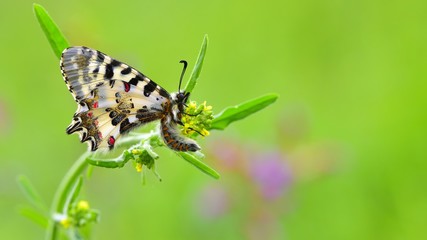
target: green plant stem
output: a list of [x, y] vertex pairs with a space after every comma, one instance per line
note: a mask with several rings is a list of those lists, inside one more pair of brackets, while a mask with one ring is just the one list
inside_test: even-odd
[[62, 180], [56, 192], [52, 203], [51, 210], [51, 215], [48, 226], [46, 234], [46, 240], [53, 240], [57, 239], [58, 228], [58, 224], [54, 218], [54, 213], [64, 213], [66, 210], [66, 205], [68, 197], [75, 185], [81, 175], [88, 165], [86, 159], [90, 154], [90, 152], [86, 152], [75, 162], [66, 174]]

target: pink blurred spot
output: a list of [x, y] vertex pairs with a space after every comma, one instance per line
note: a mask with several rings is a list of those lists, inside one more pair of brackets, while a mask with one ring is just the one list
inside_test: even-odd
[[276, 199], [280, 197], [285, 193], [289, 186], [292, 180], [292, 175], [290, 170], [288, 166], [281, 156], [278, 152], [271, 152], [273, 153], [263, 154], [254, 157], [254, 158], [250, 165], [250, 173], [252, 178], [255, 182], [262, 196], [267, 200], [272, 200]]

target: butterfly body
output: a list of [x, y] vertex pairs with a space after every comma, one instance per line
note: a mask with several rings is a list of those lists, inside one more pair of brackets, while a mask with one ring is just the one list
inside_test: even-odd
[[96, 50], [85, 47], [70, 47], [63, 51], [60, 64], [63, 77], [78, 106], [72, 122], [67, 129], [67, 134], [79, 133], [81, 142], [89, 141], [90, 149], [94, 151], [100, 148], [114, 149], [117, 139], [131, 130], [150, 122], [160, 119], [161, 127], [161, 134], [167, 146], [178, 151], [196, 151], [200, 149], [196, 142], [180, 135], [177, 126], [180, 122], [189, 94], [182, 92], [171, 94], [144, 75], [135, 69]]

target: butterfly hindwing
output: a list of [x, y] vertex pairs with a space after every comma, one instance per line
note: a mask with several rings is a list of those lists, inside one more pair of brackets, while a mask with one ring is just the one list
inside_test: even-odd
[[98, 51], [84, 47], [71, 47], [63, 51], [61, 62], [61, 71], [70, 91], [79, 105], [72, 122], [67, 129], [67, 133], [79, 133], [82, 142], [89, 140], [92, 151], [102, 148], [113, 148], [116, 141], [121, 135], [140, 125], [162, 118], [165, 113], [163, 108], [165, 104], [170, 102], [170, 94], [147, 77], [133, 68]]

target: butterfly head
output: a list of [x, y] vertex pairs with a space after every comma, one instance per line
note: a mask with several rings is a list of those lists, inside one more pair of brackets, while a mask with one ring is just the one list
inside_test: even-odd
[[179, 120], [184, 112], [185, 110], [187, 100], [188, 101], [190, 94], [189, 92], [180, 91], [171, 95], [173, 105], [175, 106], [176, 114], [178, 115], [177, 119]]
[[190, 93], [189, 92], [185, 92], [181, 91], [182, 92], [178, 92], [175, 97], [176, 98], [175, 100], [178, 105], [185, 105], [186, 101], [187, 102], [190, 95]]

